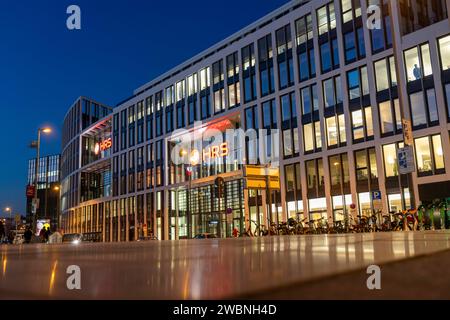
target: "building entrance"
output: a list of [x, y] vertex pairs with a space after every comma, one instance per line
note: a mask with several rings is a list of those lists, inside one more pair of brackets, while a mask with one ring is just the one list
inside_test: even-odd
[[244, 223], [244, 196], [243, 183], [242, 179], [238, 179], [225, 182], [225, 190], [223, 198], [218, 198], [213, 185], [180, 189], [176, 190], [170, 190], [169, 212], [171, 225], [169, 227], [170, 239], [179, 239], [194, 238], [197, 234], [207, 233], [220, 238], [232, 237], [234, 227], [240, 230]]

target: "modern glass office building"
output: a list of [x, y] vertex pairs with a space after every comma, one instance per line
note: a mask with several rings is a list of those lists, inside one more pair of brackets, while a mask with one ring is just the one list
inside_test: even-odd
[[[395, 212], [450, 197], [450, 28], [446, 0], [401, 0], [389, 11], [389, 0], [313, 0], [291, 2], [157, 78], [137, 89], [130, 98], [97, 117], [87, 116], [80, 109], [81, 100], [76, 103], [79, 111], [70, 111], [66, 118], [62, 160], [63, 184], [63, 227], [66, 232], [102, 232], [104, 241], [132, 241], [151, 233], [164, 240], [190, 238], [199, 233], [212, 233], [220, 237], [230, 237], [234, 228], [242, 231], [255, 225], [301, 218], [343, 220], [345, 213], [370, 214], [375, 210]], [[245, 164], [262, 165], [268, 163], [280, 169], [280, 188], [269, 191], [248, 184], [245, 177]], [[397, 151], [404, 145], [402, 117], [412, 123], [416, 171], [409, 182], [406, 175], [399, 174]], [[229, 130], [246, 132], [242, 144], [226, 137]], [[218, 192], [217, 177], [224, 178], [223, 192]], [[188, 163], [179, 163], [176, 158], [188, 158]], [[222, 136], [225, 140], [217, 142], [217, 136]], [[400, 104], [400, 94], [406, 103]]]
[[[46, 219], [50, 220], [52, 230], [56, 230], [58, 224], [59, 206], [59, 191], [55, 190], [55, 187], [59, 187], [60, 183], [60, 155], [53, 155], [40, 158], [38, 164], [37, 196], [39, 203], [39, 207], [37, 208], [36, 215], [37, 219]], [[36, 185], [36, 159], [30, 159], [28, 162], [27, 187]], [[33, 195], [27, 194], [26, 203], [26, 217], [28, 222], [31, 223], [33, 219], [32, 206]]]

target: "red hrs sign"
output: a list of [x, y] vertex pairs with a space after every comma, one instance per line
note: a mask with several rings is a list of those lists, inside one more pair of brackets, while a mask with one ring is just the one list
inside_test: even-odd
[[112, 146], [112, 139], [110, 138], [107, 139], [100, 142], [95, 145], [95, 154], [99, 154], [99, 152], [102, 152], [107, 150], [111, 148]]
[[35, 186], [31, 185], [28, 185], [26, 189], [26, 194], [27, 198], [33, 198], [35, 193]]
[[220, 145], [216, 146], [212, 146], [205, 149], [203, 149], [203, 161], [205, 161], [209, 158], [210, 159], [214, 159], [223, 157], [228, 156], [229, 152], [228, 145], [226, 142]]

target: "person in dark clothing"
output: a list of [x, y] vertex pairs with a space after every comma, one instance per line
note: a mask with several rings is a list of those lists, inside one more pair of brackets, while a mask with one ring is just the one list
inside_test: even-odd
[[27, 227], [27, 228], [24, 234], [24, 242], [28, 244], [31, 242], [32, 236], [32, 232], [30, 227]]
[[5, 228], [3, 222], [0, 221], [0, 240], [4, 237], [5, 233]]
[[45, 227], [44, 227], [40, 230], [39, 235], [39, 236], [41, 243], [45, 243]]
[[49, 237], [51, 234], [50, 228], [46, 228], [44, 234], [44, 242], [47, 243], [48, 243], [49, 239]]
[[413, 73], [416, 81], [417, 80], [422, 78], [422, 74], [421, 70], [416, 63], [414, 66]]

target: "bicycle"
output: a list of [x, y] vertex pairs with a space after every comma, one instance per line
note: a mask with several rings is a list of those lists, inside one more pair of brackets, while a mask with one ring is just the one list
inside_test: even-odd
[[[240, 236], [249, 237], [259, 237], [266, 236], [269, 234], [269, 230], [264, 226], [266, 225], [259, 224], [255, 221], [254, 220], [250, 220], [249, 228]], [[252, 222], [256, 227], [255, 226], [255, 231], [252, 231], [251, 224]]]

